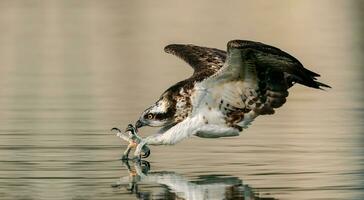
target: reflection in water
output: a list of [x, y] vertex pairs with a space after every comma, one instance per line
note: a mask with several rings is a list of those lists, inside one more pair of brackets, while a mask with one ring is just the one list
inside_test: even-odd
[[[207, 175], [199, 176], [197, 180], [192, 181], [181, 175], [174, 172], [169, 172], [165, 171], [159, 172], [150, 172], [151, 166], [149, 162], [143, 160], [140, 162], [133, 162], [132, 168], [128, 161], [122, 161], [128, 170], [129, 176], [121, 177], [119, 181], [111, 186], [114, 187], [119, 187], [126, 186], [127, 190], [136, 195], [137, 198], [144, 199], [177, 199], [181, 198], [189, 200], [216, 199], [234, 199], [269, 200], [274, 200], [274, 198], [268, 197], [259, 197], [258, 193], [253, 192], [253, 189], [249, 185], [243, 184], [243, 181], [237, 177], [233, 177], [225, 175]], [[157, 184], [157, 186], [151, 187], [149, 186]]]

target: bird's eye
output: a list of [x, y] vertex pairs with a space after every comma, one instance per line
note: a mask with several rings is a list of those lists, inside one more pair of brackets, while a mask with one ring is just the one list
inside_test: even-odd
[[153, 119], [154, 115], [150, 113], [147, 115], [147, 117], [149, 120]]

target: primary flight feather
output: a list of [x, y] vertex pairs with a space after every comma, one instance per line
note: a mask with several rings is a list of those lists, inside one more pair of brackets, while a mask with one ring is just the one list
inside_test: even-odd
[[[193, 135], [206, 138], [212, 138], [236, 136], [252, 122], [259, 115], [273, 114], [275, 109], [282, 106], [286, 101], [288, 94], [288, 89], [297, 83], [313, 88], [331, 87], [316, 80], [320, 75], [305, 68], [297, 59], [285, 52], [275, 47], [258, 42], [243, 40], [234, 40], [227, 43], [227, 52], [217, 49], [192, 45], [172, 44], [165, 47], [165, 52], [172, 54], [184, 60], [195, 70], [192, 76], [168, 88], [154, 104], [143, 112], [134, 127], [130, 124], [127, 129], [131, 136], [130, 143], [122, 158], [127, 158], [131, 148], [136, 146], [135, 157], [139, 158], [142, 152], [149, 156], [149, 145], [174, 144]], [[139, 137], [136, 133], [138, 128], [143, 126], [161, 127], [159, 131], [154, 135], [144, 138]]]

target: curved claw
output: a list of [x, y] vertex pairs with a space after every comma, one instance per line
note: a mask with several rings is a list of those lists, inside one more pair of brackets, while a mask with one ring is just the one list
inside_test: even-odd
[[120, 132], [122, 131], [118, 128], [114, 127], [109, 131], [115, 131], [115, 130], [119, 132]]
[[135, 127], [131, 124], [128, 124], [127, 128], [126, 128], [125, 132], [130, 131], [133, 135], [137, 132]]
[[[149, 148], [145, 145], [146, 143], [141, 141], [143, 141], [143, 139], [137, 135], [137, 131], [135, 127], [131, 124], [128, 124], [127, 128], [126, 128], [125, 132], [129, 132], [129, 137], [118, 128], [115, 127], [110, 130], [119, 132], [116, 135], [122, 139], [128, 142], [129, 142], [129, 144], [123, 155], [121, 159], [124, 160], [128, 160], [128, 156], [131, 149], [136, 147], [135, 146], [137, 145], [139, 146], [137, 149], [137, 150], [133, 159], [137, 160], [137, 161], [142, 159], [140, 158], [145, 158], [149, 157], [151, 152]], [[143, 144], [141, 146], [140, 143], [142, 143]]]
[[146, 158], [150, 156], [150, 152], [151, 152], [149, 148], [147, 147], [145, 148], [148, 148], [146, 152], [143, 151], [144, 155], [143, 153], [142, 158]]
[[134, 156], [136, 157], [145, 158], [149, 157], [151, 151], [150, 150], [145, 141], [141, 141], [136, 148], [135, 153], [134, 151]]

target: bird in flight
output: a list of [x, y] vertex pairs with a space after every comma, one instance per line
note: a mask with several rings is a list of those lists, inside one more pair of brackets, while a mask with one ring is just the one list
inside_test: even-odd
[[[194, 70], [192, 76], [175, 84], [166, 90], [155, 103], [144, 111], [133, 127], [130, 123], [126, 130], [130, 136], [125, 135], [117, 127], [111, 130], [118, 130], [118, 135], [130, 143], [123, 155], [123, 159], [128, 159], [128, 155], [131, 149], [135, 146], [134, 158], [138, 159], [149, 156], [150, 152], [148, 145], [169, 145], [177, 143], [186, 138], [193, 136], [205, 138], [214, 138], [238, 136], [241, 131], [247, 128], [258, 115], [269, 115], [274, 113], [276, 108], [281, 107], [286, 101], [288, 94], [288, 89], [297, 83], [309, 87], [319, 89], [331, 87], [316, 80], [320, 75], [307, 69], [295, 58], [289, 54], [275, 47], [258, 42], [243, 40], [232, 40], [227, 43], [227, 52], [214, 48], [203, 47], [189, 44], [172, 44], [165, 47], [165, 52], [177, 56], [189, 64]], [[156, 134], [143, 138], [137, 135], [138, 129], [144, 126], [161, 127]]]

